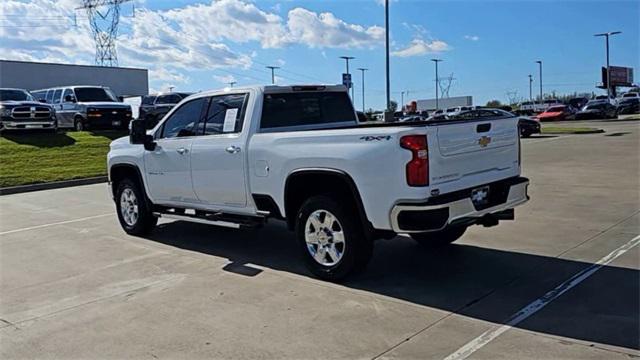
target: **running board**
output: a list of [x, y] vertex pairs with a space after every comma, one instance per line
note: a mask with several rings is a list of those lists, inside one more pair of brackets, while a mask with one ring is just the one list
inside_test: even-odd
[[194, 216], [173, 214], [161, 213], [155, 212], [153, 215], [160, 218], [164, 218], [178, 220], [186, 221], [205, 224], [226, 227], [231, 228], [235, 228], [237, 229], [241, 227], [241, 224], [239, 223], [232, 222], [220, 220], [212, 220], [206, 219], [199, 217]]

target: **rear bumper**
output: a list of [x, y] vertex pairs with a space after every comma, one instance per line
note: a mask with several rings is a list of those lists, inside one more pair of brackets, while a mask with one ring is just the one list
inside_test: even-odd
[[[406, 233], [425, 232], [442, 230], [449, 225], [460, 223], [475, 223], [486, 215], [502, 213], [528, 201], [527, 188], [529, 184], [529, 179], [522, 177], [516, 177], [434, 197], [425, 202], [419, 203], [401, 203], [394, 206], [391, 212], [391, 223], [393, 231], [397, 233]], [[490, 198], [488, 205], [483, 206], [475, 206], [471, 199], [473, 189], [489, 186]]]

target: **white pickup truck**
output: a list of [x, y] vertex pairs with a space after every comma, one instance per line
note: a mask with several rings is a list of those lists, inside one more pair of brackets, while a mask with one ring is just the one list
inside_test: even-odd
[[146, 130], [143, 120], [132, 121], [131, 136], [112, 141], [108, 158], [109, 180], [121, 227], [129, 234], [144, 235], [151, 231], [160, 217], [229, 227], [260, 226], [270, 219], [284, 220], [290, 230], [295, 231], [305, 262], [312, 273], [321, 278], [335, 281], [364, 268], [372, 254], [373, 240], [380, 238], [392, 238], [397, 234], [407, 234], [423, 245], [448, 244], [461, 237], [467, 227], [475, 224], [490, 226], [514, 217], [513, 208], [527, 201], [528, 179], [520, 177], [521, 167], [517, 118], [509, 116], [425, 123], [379, 124], [358, 125], [354, 108], [344, 86], [255, 86], [197, 93], [183, 100], [151, 130]]

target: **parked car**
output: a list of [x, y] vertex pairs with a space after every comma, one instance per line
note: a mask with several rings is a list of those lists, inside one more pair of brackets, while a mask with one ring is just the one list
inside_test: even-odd
[[23, 89], [7, 88], [0, 88], [0, 131], [13, 130], [26, 130], [45, 129], [57, 132], [57, 122], [55, 110], [52, 106], [39, 102], [27, 91]]
[[622, 94], [619, 99], [620, 100], [630, 98], [640, 98], [640, 93], [634, 92], [627, 92], [629, 93]]
[[364, 112], [358, 111], [357, 110], [357, 114], [358, 122], [363, 123], [369, 121], [368, 117], [367, 116]]
[[503, 115], [463, 121], [432, 123], [394, 123], [357, 125], [356, 113], [344, 86], [256, 86], [204, 92], [193, 95], [171, 110], [150, 133], [142, 120], [133, 120], [130, 136], [112, 141], [107, 158], [110, 186], [121, 228], [129, 234], [141, 236], [151, 232], [160, 217], [235, 228], [260, 226], [268, 220], [284, 220], [295, 233], [304, 262], [314, 275], [334, 282], [364, 268], [371, 257], [374, 239], [395, 237], [397, 233], [407, 233], [419, 243], [430, 245], [451, 243], [462, 236], [466, 228], [474, 224], [497, 225], [500, 220], [513, 219], [515, 207], [527, 201], [528, 179], [519, 176], [521, 171], [517, 118]]
[[608, 101], [610, 104], [615, 105], [617, 104], [617, 100], [616, 99], [612, 97], [608, 97], [607, 95], [597, 95], [599, 96], [595, 96], [594, 100], [604, 101]]
[[41, 99], [52, 105], [55, 109], [59, 128], [73, 128], [77, 131], [100, 128], [110, 128], [127, 129], [132, 117], [131, 106], [119, 101], [115, 94], [108, 87], [96, 86], [67, 86], [33, 91]]
[[565, 105], [556, 105], [549, 108], [543, 112], [537, 115], [536, 118], [540, 121], [559, 121], [566, 120], [574, 118], [576, 111], [572, 107]]
[[399, 120], [399, 122], [408, 122], [425, 121], [428, 119], [420, 115], [407, 115]]
[[627, 97], [621, 99], [618, 104], [617, 109], [617, 114], [636, 114], [640, 113], [640, 97]]
[[567, 101], [567, 105], [568, 105], [577, 110], [582, 109], [589, 101], [589, 99], [585, 97], [576, 97], [578, 98], [573, 98]]
[[597, 100], [595, 101], [591, 101], [584, 106], [580, 111], [576, 113], [575, 118], [580, 120], [585, 119], [606, 119], [617, 118], [617, 111], [615, 106], [605, 100]]
[[526, 138], [530, 137], [533, 134], [541, 134], [541, 126], [539, 121], [534, 118], [526, 117], [518, 117], [518, 123], [521, 137]]
[[141, 102], [138, 119], [144, 119], [147, 123], [148, 128], [153, 128], [163, 116], [167, 114], [172, 108], [185, 98], [193, 93], [179, 92], [173, 92], [171, 93], [164, 93], [153, 95], [148, 95], [143, 97]]

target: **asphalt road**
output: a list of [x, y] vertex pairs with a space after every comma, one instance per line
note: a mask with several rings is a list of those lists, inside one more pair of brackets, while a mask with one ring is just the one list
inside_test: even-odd
[[238, 231], [181, 222], [163, 223], [149, 239], [130, 237], [121, 231], [104, 184], [12, 195], [0, 197], [0, 358], [186, 358], [343, 359], [350, 358], [463, 359], [529, 358], [624, 359], [640, 356], [640, 246], [639, 121], [596, 122], [608, 133], [591, 135], [544, 136], [523, 140], [524, 173], [531, 179], [530, 202], [516, 211], [517, 220], [491, 228], [473, 227], [456, 245], [437, 251], [424, 250], [406, 236], [379, 242], [367, 272], [339, 286], [310, 278], [298, 257], [293, 237], [277, 221], [260, 230]]

